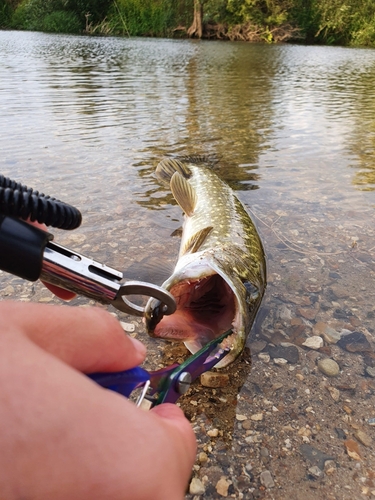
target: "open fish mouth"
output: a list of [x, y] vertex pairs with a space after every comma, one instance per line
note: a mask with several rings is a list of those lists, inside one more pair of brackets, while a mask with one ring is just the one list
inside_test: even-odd
[[219, 336], [226, 331], [231, 328], [236, 314], [236, 301], [234, 293], [226, 281], [218, 273], [202, 277], [185, 279], [171, 286], [169, 290], [176, 300], [177, 308], [176, 312], [170, 316], [164, 316], [156, 325], [149, 325], [149, 333], [154, 337], [191, 342], [196, 343], [198, 348]]

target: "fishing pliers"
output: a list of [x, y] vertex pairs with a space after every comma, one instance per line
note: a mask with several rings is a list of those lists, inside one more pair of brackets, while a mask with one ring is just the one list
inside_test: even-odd
[[180, 396], [186, 393], [193, 381], [198, 378], [201, 374], [211, 369], [222, 359], [227, 355], [230, 350], [229, 346], [221, 346], [222, 341], [231, 334], [233, 330], [229, 330], [209, 343], [181, 364], [174, 364], [156, 371], [149, 372], [139, 366], [126, 371], [111, 373], [98, 373], [89, 375], [89, 377], [103, 387], [119, 393], [128, 398], [134, 390], [141, 388], [142, 390], [137, 402], [138, 407], [145, 399], [149, 401], [151, 407], [164, 403], [176, 403]]
[[176, 309], [175, 299], [169, 292], [156, 285], [141, 281], [124, 281], [123, 273], [103, 264], [97, 262], [65, 247], [53, 242], [53, 235], [17, 218], [0, 214], [0, 269], [30, 281], [41, 280], [105, 304], [110, 304], [122, 312], [137, 316], [143, 316], [144, 308], [128, 300], [125, 296], [138, 295], [157, 298], [163, 305], [163, 314], [168, 315], [174, 313]]

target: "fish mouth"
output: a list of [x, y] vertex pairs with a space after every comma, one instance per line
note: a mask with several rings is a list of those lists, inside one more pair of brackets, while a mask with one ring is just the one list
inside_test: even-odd
[[175, 314], [161, 317], [160, 321], [148, 322], [148, 331], [151, 336], [165, 339], [185, 341], [195, 344], [199, 347], [206, 344], [231, 328], [236, 314], [236, 302], [234, 293], [224, 278], [217, 274], [196, 278], [191, 278], [180, 281], [170, 287], [169, 291], [175, 297], [177, 308]]

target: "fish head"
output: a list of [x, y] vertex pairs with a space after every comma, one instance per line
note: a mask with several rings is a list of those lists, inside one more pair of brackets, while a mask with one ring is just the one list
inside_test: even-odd
[[231, 328], [234, 332], [223, 341], [222, 346], [230, 348], [230, 353], [215, 367], [224, 367], [236, 359], [245, 346], [246, 337], [250, 329], [252, 321], [252, 309], [259, 306], [250, 298], [256, 296], [236, 273], [232, 266], [225, 262], [220, 261], [212, 252], [208, 251], [185, 256], [180, 259], [172, 275], [162, 286], [174, 296], [177, 306], [176, 312], [169, 316], [163, 315], [162, 306], [158, 300], [150, 299], [147, 304], [145, 310], [146, 328], [150, 336], [160, 338], [183, 341], [188, 349], [193, 353]]

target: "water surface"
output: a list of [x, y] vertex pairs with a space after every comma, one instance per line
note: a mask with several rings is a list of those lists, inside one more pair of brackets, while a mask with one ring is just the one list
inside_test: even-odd
[[[258, 326], [252, 334], [253, 340], [279, 345], [282, 341], [297, 344], [317, 332], [317, 325], [328, 325], [336, 331], [360, 330], [373, 343], [375, 308], [374, 280], [375, 276], [375, 50], [155, 39], [92, 38], [24, 32], [0, 32], [0, 173], [77, 206], [83, 213], [83, 225], [71, 234], [54, 229], [55, 240], [130, 275], [147, 261], [174, 263], [180, 242], [170, 234], [181, 225], [181, 214], [167, 190], [158, 183], [152, 174], [159, 159], [168, 154], [206, 154], [219, 158], [218, 174], [235, 189], [254, 217], [267, 252], [269, 282]], [[280, 486], [283, 475], [272, 462], [258, 461], [256, 442], [247, 438], [261, 431], [264, 445], [267, 426], [256, 430], [234, 421], [228, 423], [241, 446], [220, 470], [231, 482], [236, 498], [249, 498], [258, 491], [260, 472], [267, 466]], [[300, 346], [300, 362], [283, 366], [263, 363], [253, 350], [253, 368], [239, 397], [236, 411], [250, 415], [263, 396], [246, 396], [253, 380], [281, 379], [287, 396], [291, 381], [299, 380], [300, 398], [307, 397], [302, 384], [313, 387], [323, 379], [310, 359], [317, 353]], [[337, 359], [342, 370], [340, 382], [363, 387], [351, 395], [360, 425], [369, 433], [366, 421], [373, 415], [375, 385], [366, 371], [372, 360], [327, 344], [318, 355]], [[0, 275], [3, 297], [53, 302], [46, 289], [4, 274]], [[292, 451], [303, 442], [296, 424], [290, 447], [285, 452], [287, 466], [294, 466]], [[335, 474], [332, 480], [352, 488], [351, 497], [361, 494], [360, 483], [349, 484], [348, 474]], [[320, 410], [341, 422], [342, 404], [334, 408], [325, 398]], [[256, 478], [241, 490], [235, 480], [237, 467]], [[365, 447], [362, 467], [374, 465], [373, 451]], [[200, 435], [201, 445], [215, 466], [217, 456]], [[206, 498], [216, 498], [215, 485], [206, 488]], [[142, 325], [133, 319], [138, 337], [144, 338]], [[330, 428], [320, 445], [328, 452]], [[340, 469], [344, 472], [348, 461], [339, 454]], [[288, 424], [281, 418], [272, 424], [281, 429]], [[293, 497], [285, 488], [276, 498]], [[318, 390], [315, 398], [328, 397], [326, 391]], [[297, 372], [308, 380], [290, 378]], [[329, 479], [324, 485], [332, 492], [334, 488]], [[302, 473], [295, 481], [308, 481]], [[368, 477], [364, 468], [357, 477]], [[88, 303], [80, 297], [74, 304]], [[271, 401], [278, 407], [279, 395]], [[345, 490], [336, 498], [346, 498]], [[321, 492], [316, 498], [329, 498]], [[205, 467], [197, 464], [196, 473]], [[199, 423], [200, 414], [192, 416]]]

